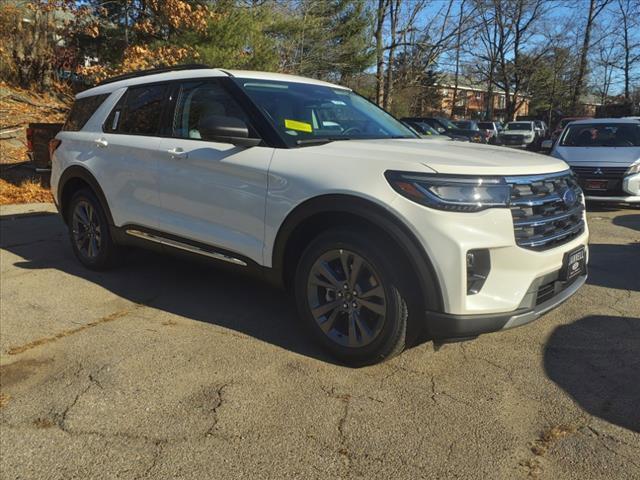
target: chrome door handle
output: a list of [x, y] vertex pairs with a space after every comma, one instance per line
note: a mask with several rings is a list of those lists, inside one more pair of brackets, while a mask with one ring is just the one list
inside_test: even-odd
[[185, 152], [182, 148], [171, 148], [173, 149], [168, 149], [167, 151], [171, 157], [172, 158], [187, 158], [189, 153]]
[[99, 139], [95, 139], [95, 142], [98, 147], [103, 148], [108, 146], [108, 142], [106, 139], [102, 138], [97, 138]]

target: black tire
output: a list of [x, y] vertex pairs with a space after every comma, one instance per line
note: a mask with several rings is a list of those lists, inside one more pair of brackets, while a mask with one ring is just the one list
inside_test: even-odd
[[[297, 266], [294, 285], [295, 299], [299, 314], [315, 339], [336, 358], [348, 365], [356, 367], [377, 363], [388, 359], [402, 352], [406, 346], [409, 317], [409, 304], [416, 305], [408, 299], [416, 298], [410, 287], [403, 282], [402, 260], [393, 252], [398, 250], [393, 244], [363, 231], [347, 228], [336, 228], [325, 232], [313, 240], [304, 251]], [[373, 297], [366, 297], [366, 292], [361, 291], [362, 299], [350, 298], [334, 310], [340, 310], [333, 320], [331, 331], [327, 333], [322, 329], [335, 313], [333, 309], [317, 320], [312, 311], [317, 312], [335, 301], [341, 303], [345, 297], [336, 298], [337, 290], [318, 285], [314, 282], [321, 278], [320, 283], [326, 284], [327, 276], [317, 276], [319, 265], [330, 266], [323, 258], [331, 258], [335, 251], [346, 255], [349, 275], [345, 274], [340, 278], [339, 272], [345, 272], [344, 264], [332, 271], [335, 279], [344, 281], [355, 269], [356, 257], [360, 257], [360, 283], [354, 282], [353, 293], [361, 290], [362, 281], [371, 282], [365, 288], [385, 293], [382, 302], [384, 308], [373, 302]], [[354, 346], [344, 345], [351, 342], [352, 324], [356, 341], [364, 343], [366, 337], [368, 343]], [[365, 303], [385, 313], [380, 325], [380, 315], [369, 310]], [[354, 309], [345, 310], [345, 305], [354, 299]], [[353, 314], [357, 314], [355, 323], [351, 319]], [[380, 302], [381, 297], [376, 297], [376, 302]], [[343, 259], [331, 261], [335, 264]], [[363, 303], [356, 308], [358, 301]]]
[[[77, 259], [86, 267], [92, 270], [106, 270], [116, 266], [120, 257], [120, 250], [111, 237], [109, 225], [103, 208], [93, 192], [88, 187], [79, 190], [72, 196], [67, 212], [67, 222], [72, 248]], [[87, 229], [82, 219], [86, 216], [89, 221], [90, 229]]]

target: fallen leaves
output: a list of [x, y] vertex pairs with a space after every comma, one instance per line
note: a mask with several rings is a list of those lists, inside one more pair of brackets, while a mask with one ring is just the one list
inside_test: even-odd
[[12, 184], [0, 178], [0, 205], [16, 204], [21, 203], [33, 203], [52, 202], [53, 200], [50, 190], [42, 185], [39, 181], [28, 179], [17, 185]]

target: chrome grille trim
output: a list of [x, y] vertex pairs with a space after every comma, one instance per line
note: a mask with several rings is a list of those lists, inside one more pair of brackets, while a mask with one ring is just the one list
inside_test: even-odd
[[543, 225], [547, 223], [565, 219], [577, 214], [581, 214], [584, 210], [584, 207], [580, 204], [579, 206], [570, 210], [565, 213], [561, 213], [556, 215], [546, 216], [539, 216], [529, 218], [531, 219], [521, 220], [514, 220], [514, 226], [539, 226]]
[[529, 247], [538, 247], [546, 245], [551, 242], [556, 240], [560, 240], [575, 233], [581, 232], [584, 227], [583, 222], [581, 222], [568, 229], [552, 235], [544, 236], [539, 237], [538, 239], [520, 240], [519, 243], [520, 246]]
[[[575, 176], [570, 170], [556, 173], [528, 176], [517, 176], [507, 177], [506, 181], [511, 187], [511, 194], [510, 205], [514, 227], [514, 234], [516, 243], [519, 247], [535, 250], [544, 250], [558, 246], [569, 241], [582, 233], [585, 229], [584, 216], [583, 196]], [[562, 196], [567, 188], [573, 190], [577, 198], [577, 202], [566, 206]]]

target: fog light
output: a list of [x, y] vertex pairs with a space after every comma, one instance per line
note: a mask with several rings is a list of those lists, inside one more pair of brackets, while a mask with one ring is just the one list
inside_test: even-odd
[[467, 294], [470, 295], [477, 294], [483, 286], [487, 278], [490, 271], [490, 253], [488, 249], [469, 250], [466, 255], [467, 288]]

